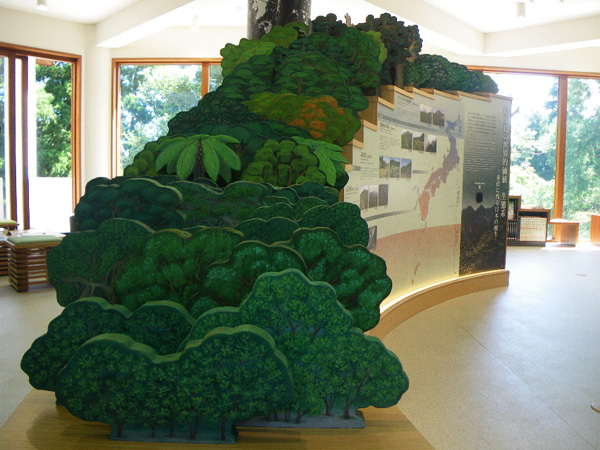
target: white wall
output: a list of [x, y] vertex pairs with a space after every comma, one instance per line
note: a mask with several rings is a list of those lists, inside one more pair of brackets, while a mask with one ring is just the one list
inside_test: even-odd
[[461, 64], [470, 65], [531, 69], [593, 73], [600, 73], [600, 47], [593, 47], [582, 49], [578, 49], [541, 53], [532, 55], [507, 57], [503, 56], [483, 56], [457, 55], [448, 51], [424, 42], [423, 48], [421, 53], [434, 54], [440, 54], [453, 61]]
[[246, 37], [246, 27], [201, 27], [199, 32], [191, 32], [189, 27], [172, 27], [140, 40], [132, 44], [111, 51], [112, 58], [145, 57], [220, 58], [220, 49], [228, 43], [238, 43], [240, 39]]
[[111, 125], [112, 105], [111, 91], [112, 71], [112, 63], [110, 49], [96, 47], [96, 25], [87, 25], [84, 36], [85, 48], [82, 64], [82, 76], [83, 80], [82, 95], [82, 189], [89, 180], [98, 177], [110, 177], [111, 171], [111, 137], [112, 129]]
[[84, 35], [85, 25], [49, 18], [42, 16], [0, 7], [0, 42], [80, 55], [84, 53], [85, 46], [83, 37]]

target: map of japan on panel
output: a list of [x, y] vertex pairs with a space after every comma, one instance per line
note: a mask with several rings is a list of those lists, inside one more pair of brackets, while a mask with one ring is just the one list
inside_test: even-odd
[[393, 108], [381, 103], [377, 104], [377, 127], [364, 126], [364, 148], [353, 146], [353, 170], [349, 172], [350, 180], [345, 189], [345, 201], [359, 204], [363, 218], [368, 222], [371, 234], [370, 245], [374, 252], [385, 259], [394, 285], [389, 300], [420, 287], [458, 276], [459, 262], [463, 151], [462, 126], [458, 97], [417, 93], [413, 95], [395, 92]]

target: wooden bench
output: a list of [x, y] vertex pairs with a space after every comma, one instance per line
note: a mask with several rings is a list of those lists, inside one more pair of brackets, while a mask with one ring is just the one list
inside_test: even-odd
[[0, 276], [6, 276], [8, 273], [9, 252], [9, 248], [6, 239], [0, 236]]
[[48, 274], [46, 262], [46, 257], [49, 250], [59, 244], [62, 240], [62, 236], [52, 235], [24, 235], [20, 236], [11, 236], [6, 239], [9, 253], [8, 264], [8, 268], [9, 284], [18, 292], [23, 292], [28, 291], [31, 285], [48, 283]]
[[0, 219], [0, 228], [3, 228], [9, 230], [16, 230], [19, 224], [15, 221], [10, 219]]
[[16, 221], [9, 219], [0, 219], [0, 229], [4, 230], [0, 236], [0, 276], [6, 276], [8, 272], [9, 251], [8, 246], [6, 239], [10, 234], [9, 232], [17, 229], [18, 225]]
[[553, 219], [549, 222], [553, 227], [553, 239], [561, 243], [562, 244], [575, 246], [578, 240], [579, 223], [580, 222], [557, 218]]

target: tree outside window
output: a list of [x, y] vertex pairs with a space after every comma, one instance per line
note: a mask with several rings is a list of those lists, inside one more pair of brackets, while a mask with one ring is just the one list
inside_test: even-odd
[[[167, 122], [179, 112], [188, 110], [197, 104], [203, 93], [216, 89], [222, 81], [220, 65], [215, 63], [199, 63], [197, 64], [121, 64], [119, 77], [120, 89], [119, 105], [120, 119], [119, 146], [120, 166], [117, 173], [122, 174], [122, 169], [133, 161], [133, 157], [143, 148], [145, 144], [167, 134]], [[208, 71], [208, 86], [203, 89], [203, 71]]]
[[[556, 159], [556, 147], [558, 104], [558, 77], [545, 75], [490, 73], [499, 86], [499, 94], [513, 97], [510, 187], [511, 195], [521, 195], [523, 204], [553, 209]], [[562, 218], [580, 222], [579, 238], [584, 240], [589, 238], [591, 213], [600, 213], [600, 79], [568, 76], [566, 145], [564, 186], [558, 186], [564, 193]]]
[[71, 109], [72, 87], [72, 69], [70, 63], [62, 62], [55, 62], [50, 64], [36, 64], [37, 113], [36, 117], [37, 135], [37, 177], [71, 177]]
[[600, 214], [600, 79], [568, 78], [567, 125], [565, 165], [565, 179], [563, 209], [563, 217], [580, 223], [579, 238], [589, 238], [591, 214]]
[[521, 195], [523, 204], [553, 209], [554, 195], [556, 141], [556, 94], [550, 94], [557, 77], [532, 75], [504, 74], [490, 74], [498, 84], [500, 90], [499, 94], [512, 97], [511, 144], [510, 195]]

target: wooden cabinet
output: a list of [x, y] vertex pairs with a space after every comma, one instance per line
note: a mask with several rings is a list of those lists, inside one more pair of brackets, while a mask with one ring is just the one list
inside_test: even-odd
[[518, 213], [520, 206], [521, 196], [509, 196], [507, 208], [507, 242], [509, 245], [514, 243], [519, 240], [519, 232]]
[[557, 218], [550, 220], [550, 223], [553, 227], [553, 240], [560, 242], [562, 244], [575, 246], [578, 240], [579, 223], [580, 222]]

